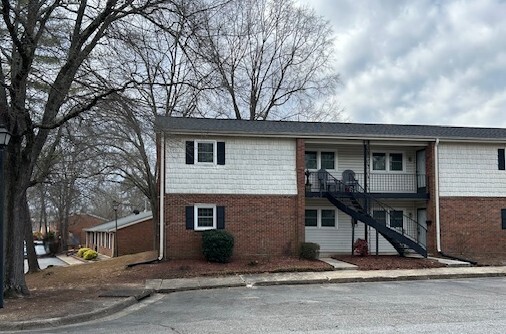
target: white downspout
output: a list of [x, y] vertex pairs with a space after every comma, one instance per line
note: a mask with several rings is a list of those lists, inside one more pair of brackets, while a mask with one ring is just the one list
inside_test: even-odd
[[437, 249], [438, 253], [441, 252], [441, 239], [440, 216], [440, 212], [439, 189], [439, 167], [438, 150], [440, 141], [438, 137], [435, 142], [434, 156], [434, 160], [435, 168], [434, 166], [435, 182], [435, 208], [436, 230], [436, 241]]
[[163, 131], [160, 136], [161, 136], [160, 141], [160, 184], [159, 201], [160, 199], [159, 206], [159, 253], [158, 260], [162, 260], [164, 257], [165, 230], [164, 215], [164, 209], [165, 187], [165, 170], [166, 166], [165, 161], [165, 137]]

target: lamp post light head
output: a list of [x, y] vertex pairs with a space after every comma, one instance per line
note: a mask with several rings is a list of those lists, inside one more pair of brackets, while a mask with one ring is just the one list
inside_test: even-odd
[[2, 147], [7, 146], [10, 140], [11, 136], [11, 135], [8, 130], [3, 126], [5, 125], [0, 124], [0, 147]]
[[116, 211], [118, 210], [120, 203], [117, 201], [113, 201], [113, 210]]

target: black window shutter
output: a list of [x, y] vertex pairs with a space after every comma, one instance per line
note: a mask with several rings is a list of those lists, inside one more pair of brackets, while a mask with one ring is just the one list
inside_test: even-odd
[[501, 170], [506, 170], [505, 157], [505, 149], [498, 149], [498, 169]]
[[186, 141], [186, 164], [194, 164], [194, 141]]
[[223, 206], [217, 206], [217, 229], [224, 229], [225, 227], [225, 207]]
[[502, 229], [506, 230], [506, 209], [502, 209], [501, 212], [502, 225]]
[[225, 165], [225, 142], [217, 142], [217, 164], [220, 165]]
[[194, 228], [194, 207], [192, 206], [186, 206], [186, 229], [189, 229], [193, 230]]

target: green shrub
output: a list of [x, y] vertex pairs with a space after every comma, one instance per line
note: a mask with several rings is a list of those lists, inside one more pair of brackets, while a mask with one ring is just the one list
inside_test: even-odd
[[98, 257], [98, 253], [95, 251], [90, 249], [86, 251], [85, 251], [83, 255], [83, 259], [88, 260], [92, 260], [97, 258]]
[[79, 257], [83, 257], [84, 253], [89, 250], [92, 250], [89, 248], [80, 248], [77, 253], [78, 258]]
[[229, 262], [233, 252], [234, 242], [234, 238], [229, 232], [222, 230], [207, 230], [202, 233], [202, 248], [203, 254], [207, 261], [213, 262], [224, 263]]
[[305, 243], [301, 243], [299, 254], [300, 259], [315, 260], [317, 259], [319, 255], [320, 245], [315, 243], [307, 242], [303, 242]]

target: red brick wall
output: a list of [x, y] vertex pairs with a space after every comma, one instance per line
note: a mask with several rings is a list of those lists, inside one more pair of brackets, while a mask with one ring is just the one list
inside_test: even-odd
[[300, 243], [305, 241], [305, 139], [296, 139], [296, 160], [297, 182], [297, 193], [298, 191], [297, 200], [297, 226], [296, 224], [297, 234], [298, 238], [296, 244], [300, 246]]
[[[153, 227], [152, 220], [148, 220], [118, 230], [118, 241], [119, 239], [118, 248], [119, 256], [129, 254], [133, 254], [153, 250]], [[114, 249], [93, 244], [93, 238], [92, 233], [89, 233], [88, 243], [88, 247], [104, 255], [111, 256], [113, 255]], [[114, 241], [110, 246], [114, 248]]]
[[506, 230], [502, 230], [501, 221], [501, 209], [506, 209], [506, 198], [462, 197], [440, 197], [440, 204], [441, 232], [442, 251], [448, 254], [457, 256], [459, 255], [470, 258], [477, 257], [502, 257], [506, 256]]
[[[97, 252], [104, 255], [111, 257], [113, 256], [113, 250], [109, 248], [100, 246], [97, 246]], [[94, 245], [92, 248], [95, 249]]]
[[429, 199], [427, 202], [427, 218], [428, 222], [427, 227], [427, 252], [433, 254], [437, 254], [436, 233], [437, 235], [436, 224], [436, 210], [435, 201], [436, 195], [435, 188], [436, 190], [435, 181], [435, 164], [434, 153], [435, 143], [430, 143], [426, 148], [426, 164], [427, 186], [427, 190], [429, 194]]
[[225, 206], [225, 229], [235, 237], [234, 258], [274, 257], [291, 255], [295, 254], [300, 238], [300, 219], [297, 213], [297, 196], [228, 195], [188, 195], [165, 195], [166, 252], [168, 259], [181, 258], [202, 258], [201, 245], [201, 232], [186, 229], [185, 218], [185, 207], [198, 203], [210, 203], [219, 206]]
[[118, 249], [119, 255], [133, 254], [153, 250], [153, 224], [151, 219], [146, 221], [129, 226], [118, 230]]

